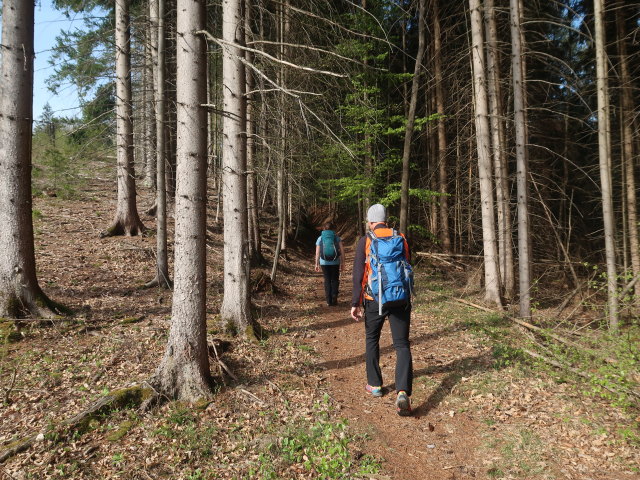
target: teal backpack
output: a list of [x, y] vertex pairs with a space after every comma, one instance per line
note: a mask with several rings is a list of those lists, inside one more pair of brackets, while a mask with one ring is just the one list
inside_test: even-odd
[[323, 260], [328, 261], [335, 261], [339, 257], [340, 253], [339, 249], [336, 244], [336, 233], [332, 230], [323, 230], [321, 233], [321, 244], [320, 255]]

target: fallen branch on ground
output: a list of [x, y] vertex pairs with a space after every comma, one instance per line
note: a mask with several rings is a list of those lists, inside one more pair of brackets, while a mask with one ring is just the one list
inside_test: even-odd
[[617, 365], [617, 361], [611, 358], [603, 357], [597, 352], [558, 335], [550, 332], [548, 332], [541, 328], [516, 318], [511, 318], [515, 323], [523, 327], [540, 334], [552, 338], [558, 342], [584, 352], [611, 364]]
[[[546, 357], [542, 355], [527, 349], [522, 349], [522, 352], [530, 356], [557, 368], [567, 370], [585, 379], [592, 380], [593, 376], [571, 366]], [[622, 389], [617, 389], [604, 385], [600, 385], [601, 387], [614, 394], [619, 395], [622, 393], [633, 396], [640, 399], [640, 393], [632, 390]]]
[[458, 302], [487, 312], [494, 313], [503, 313], [503, 312], [479, 305], [459, 298], [455, 298], [454, 300]]
[[429, 257], [434, 259], [439, 262], [443, 263], [459, 270], [464, 270], [464, 268], [458, 265], [453, 262], [446, 259], [443, 257], [450, 257], [450, 255], [439, 254], [419, 252], [415, 254], [419, 256]]
[[[224, 383], [226, 384], [224, 377], [223, 370], [235, 381], [239, 380], [233, 373], [229, 367], [222, 361], [220, 357], [216, 346], [216, 342], [221, 342], [216, 339], [208, 339], [209, 352], [209, 356], [215, 359], [218, 364], [221, 374]], [[219, 344], [221, 345], [224, 351], [225, 346], [224, 343]], [[213, 351], [214, 355], [211, 355], [211, 351]]]
[[266, 406], [267, 404], [258, 397], [249, 391], [241, 388], [240, 391], [255, 402], [262, 406]]
[[[587, 353], [606, 362], [614, 365], [618, 363], [615, 359], [603, 357], [593, 350], [578, 344], [572, 341], [553, 333], [548, 332], [541, 328], [514, 317], [508, 316], [508, 318], [517, 324], [531, 331], [545, 335], [565, 345], [570, 346], [576, 349]], [[455, 300], [463, 304], [477, 308], [490, 313], [502, 313], [498, 311], [461, 299], [457, 298]]]
[[[61, 422], [58, 426], [74, 430], [80, 431], [85, 429], [91, 421], [114, 410], [139, 405], [151, 394], [151, 390], [140, 386], [134, 386], [116, 390], [101, 398], [95, 402], [85, 410], [76, 415]], [[39, 440], [44, 439], [44, 435], [55, 430], [56, 425], [47, 427], [41, 432], [26, 437], [11, 443], [0, 451], [0, 463], [30, 448]]]

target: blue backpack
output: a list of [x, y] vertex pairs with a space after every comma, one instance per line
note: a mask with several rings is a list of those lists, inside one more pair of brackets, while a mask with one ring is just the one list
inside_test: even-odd
[[332, 230], [323, 230], [321, 233], [321, 244], [320, 255], [323, 260], [330, 261], [335, 261], [339, 257], [340, 253], [339, 249], [336, 244], [336, 233]]
[[379, 305], [379, 313], [381, 316], [383, 307], [403, 306], [409, 303], [413, 292], [413, 270], [406, 257], [404, 245], [405, 241], [403, 236], [398, 234], [396, 230], [392, 230], [392, 236], [379, 237], [369, 231], [368, 262], [370, 269], [368, 280], [368, 292]]

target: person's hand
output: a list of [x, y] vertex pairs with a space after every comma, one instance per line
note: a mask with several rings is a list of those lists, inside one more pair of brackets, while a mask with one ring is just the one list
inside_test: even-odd
[[351, 308], [351, 312], [350, 314], [352, 319], [356, 321], [360, 321], [361, 317], [362, 317], [361, 308], [359, 307], [353, 307]]
[[318, 263], [316, 263], [315, 266], [315, 271], [318, 272], [320, 271], [320, 267]]
[[340, 265], [340, 272], [343, 272], [345, 269], [345, 265], [343, 261]]

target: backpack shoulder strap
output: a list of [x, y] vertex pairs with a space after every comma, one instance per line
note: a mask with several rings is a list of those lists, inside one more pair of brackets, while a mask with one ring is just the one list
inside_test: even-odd
[[403, 244], [405, 257], [407, 262], [410, 262], [410, 252], [408, 244], [406, 237], [403, 233], [397, 232], [394, 230], [395, 233], [403, 239]]
[[365, 246], [365, 250], [367, 257], [367, 262], [371, 254], [371, 250], [372, 246], [376, 246], [374, 255], [377, 256], [377, 247], [378, 237], [373, 231], [369, 231], [367, 235], [367, 240]]

